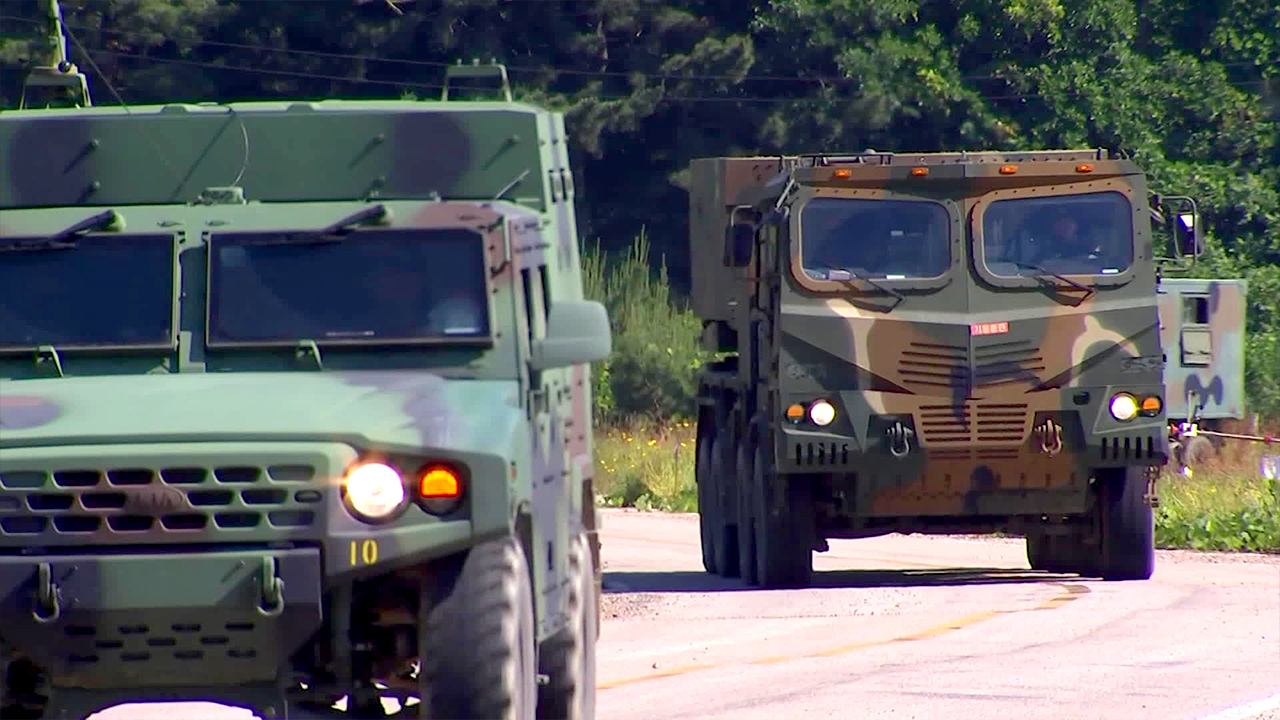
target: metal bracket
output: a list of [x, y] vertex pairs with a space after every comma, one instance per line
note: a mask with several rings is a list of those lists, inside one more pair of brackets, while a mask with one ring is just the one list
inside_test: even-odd
[[59, 589], [52, 579], [51, 563], [43, 562], [38, 565], [37, 574], [37, 586], [32, 611], [32, 615], [37, 623], [45, 624], [53, 622], [59, 619], [61, 615], [61, 609], [59, 595]]
[[39, 366], [45, 363], [52, 362], [57, 373], [58, 377], [65, 377], [64, 372], [59, 353], [53, 345], [42, 345], [37, 348], [35, 359], [36, 366]]
[[277, 562], [275, 557], [263, 557], [262, 562], [260, 582], [261, 586], [261, 595], [257, 607], [258, 612], [265, 617], [275, 617], [280, 615], [284, 608], [283, 596], [284, 586], [284, 581], [276, 575]]
[[1063, 449], [1062, 436], [1062, 427], [1056, 423], [1053, 419], [1047, 419], [1044, 423], [1036, 428], [1036, 432], [1039, 438], [1040, 446], [1042, 452], [1051, 457], [1056, 455]]
[[299, 341], [295, 349], [295, 358], [299, 360], [309, 356], [315, 363], [316, 369], [323, 370], [323, 366], [321, 353], [317, 345], [314, 340], [304, 339]]
[[902, 458], [909, 454], [911, 449], [910, 440], [915, 434], [912, 429], [907, 427], [900, 420], [885, 431], [890, 443], [890, 453], [896, 458]]

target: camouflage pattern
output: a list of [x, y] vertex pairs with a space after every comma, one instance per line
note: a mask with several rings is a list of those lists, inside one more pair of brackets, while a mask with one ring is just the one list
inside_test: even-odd
[[[494, 537], [519, 537], [531, 567], [539, 642], [565, 627], [567, 554], [575, 532], [591, 536], [597, 590], [600, 572], [595, 531], [589, 364], [609, 348], [607, 322], [578, 328], [589, 336], [548, 337], [551, 308], [583, 301], [571, 175], [562, 115], [519, 102], [324, 101], [26, 109], [0, 113], [0, 244], [48, 238], [108, 209], [117, 217], [79, 237], [97, 241], [155, 236], [172, 243], [173, 321], [169, 342], [135, 346], [8, 348], [0, 357], [0, 658], [29, 658], [47, 673], [55, 707], [82, 714], [112, 702], [168, 697], [203, 698], [263, 709], [290, 658], [327, 647], [340, 622], [362, 635], [415, 623], [397, 588], [414, 588], [435, 561]], [[394, 345], [329, 342], [214, 348], [206, 342], [209, 243], [226, 233], [312, 232], [381, 204], [380, 231], [463, 229], [481, 246], [491, 334], [481, 342]], [[411, 510], [387, 525], [366, 525], [346, 510], [337, 486], [353, 462], [382, 457], [411, 466], [446, 459], [464, 468], [464, 505], [443, 516]], [[59, 617], [49, 622], [32, 614], [45, 570], [62, 598]], [[254, 608], [271, 572], [284, 581], [283, 612], [267, 618]], [[460, 269], [416, 266], [414, 283], [432, 284]], [[552, 365], [530, 371], [543, 347]], [[26, 253], [0, 252], [0, 265]], [[359, 228], [342, 242], [359, 242]]]
[[[1156, 251], [1143, 172], [1132, 162], [1085, 150], [1008, 153], [712, 158], [694, 160], [690, 193], [694, 308], [703, 316], [706, 347], [732, 355], [705, 368], [701, 377], [704, 433], [734, 442], [761, 437], [773, 469], [781, 477], [803, 478], [815, 494], [814, 549], [825, 548], [822, 539], [893, 532], [1019, 531], [1020, 524], [1045, 515], [1077, 515], [1087, 512], [1090, 480], [1099, 469], [1162, 466], [1169, 452], [1164, 410], [1120, 422], [1108, 410], [1118, 392], [1160, 397], [1164, 394], [1162, 343], [1156, 305]], [[1121, 193], [1131, 210], [1132, 261], [1118, 272], [1039, 279], [996, 276], [979, 254], [984, 215], [999, 199], [1068, 197], [1098, 192]], [[934, 201], [950, 249], [934, 277], [894, 276], [819, 280], [801, 271], [801, 213], [807, 204], [825, 198]], [[715, 473], [724, 523], [756, 523], [782, 491], [765, 489], [753, 512], [734, 487], [752, 471], [739, 464]], [[758, 228], [746, 267], [730, 267], [726, 229], [737, 215]], [[825, 427], [786, 420], [787, 407], [822, 399], [835, 407], [834, 421]], [[848, 235], [846, 243], [913, 253], [870, 236]], [[736, 527], [739, 554], [752, 531]]]
[[1166, 348], [1167, 360], [1165, 375], [1167, 398], [1166, 412], [1171, 420], [1184, 420], [1194, 408], [1198, 417], [1209, 421], [1244, 418], [1246, 405], [1244, 393], [1244, 348], [1247, 281], [1239, 279], [1218, 279], [1162, 278], [1158, 292], [1162, 345]]

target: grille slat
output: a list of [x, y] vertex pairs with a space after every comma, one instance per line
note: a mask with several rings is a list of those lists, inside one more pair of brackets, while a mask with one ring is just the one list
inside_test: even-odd
[[27, 510], [31, 514], [0, 517], [0, 536], [47, 536], [52, 543], [59, 535], [84, 541], [107, 541], [117, 534], [154, 532], [172, 535], [175, 541], [210, 540], [210, 533], [233, 532], [237, 538], [254, 536], [258, 533], [315, 526], [318, 516], [315, 505], [323, 500], [325, 488], [314, 485], [327, 474], [314, 464], [283, 462], [275, 464], [160, 467], [73, 468], [44, 471], [6, 471], [0, 478], [0, 511]]
[[1027, 435], [1027, 406], [1023, 404], [996, 404], [970, 403], [966, 405], [925, 405], [920, 407], [919, 424], [925, 442], [933, 444], [965, 444], [975, 442], [1021, 443]]

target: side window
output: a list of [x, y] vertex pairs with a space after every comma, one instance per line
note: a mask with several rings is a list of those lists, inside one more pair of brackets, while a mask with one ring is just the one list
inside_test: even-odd
[[1213, 354], [1212, 331], [1209, 325], [1209, 297], [1189, 295], [1182, 298], [1182, 328], [1180, 332], [1181, 362], [1182, 366], [1199, 367], [1207, 367], [1213, 362]]

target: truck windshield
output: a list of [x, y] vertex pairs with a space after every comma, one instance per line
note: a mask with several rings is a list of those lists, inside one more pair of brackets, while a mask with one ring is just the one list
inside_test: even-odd
[[1134, 249], [1132, 208], [1123, 194], [1113, 191], [1086, 194], [994, 200], [984, 211], [982, 226], [982, 256], [987, 267], [994, 275], [1010, 277], [1048, 272], [1064, 274], [1107, 275], [1122, 273], [1132, 265]]
[[950, 264], [950, 219], [944, 206], [936, 202], [920, 200], [879, 200], [820, 197], [809, 201], [800, 213], [801, 250], [804, 273], [816, 280], [848, 279], [847, 274], [886, 279], [931, 278], [943, 275]]
[[167, 346], [172, 343], [174, 308], [174, 237], [170, 234], [138, 235], [109, 235], [78, 237], [72, 242], [51, 246], [41, 244], [41, 238], [0, 238], [0, 348], [8, 350], [33, 349], [40, 345], [51, 345], [58, 349], [99, 346]]
[[217, 233], [210, 238], [209, 341], [213, 344], [266, 343], [303, 340], [381, 343], [446, 338], [489, 338], [489, 324], [483, 244], [478, 234], [463, 229], [370, 229], [335, 238], [281, 233]]

